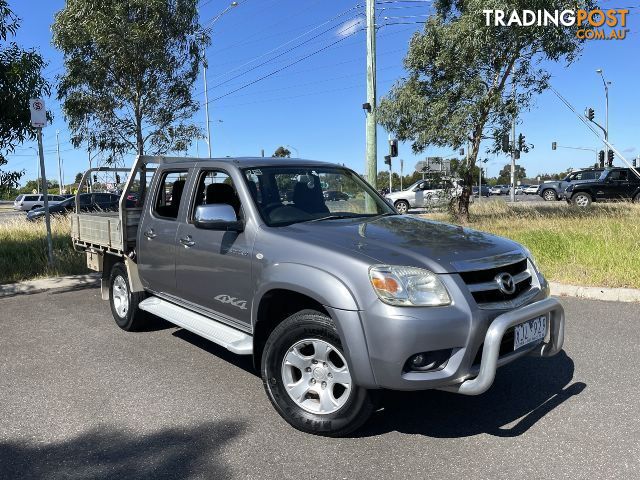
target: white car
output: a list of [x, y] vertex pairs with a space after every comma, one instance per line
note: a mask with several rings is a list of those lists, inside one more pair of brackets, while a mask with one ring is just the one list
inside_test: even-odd
[[533, 195], [537, 194], [539, 187], [539, 185], [530, 185], [524, 189], [524, 194], [529, 195], [533, 194]]
[[405, 190], [389, 193], [385, 197], [396, 209], [401, 214], [407, 213], [410, 208], [417, 208], [430, 207], [447, 203], [453, 197], [459, 196], [462, 192], [462, 188], [457, 180], [447, 180], [437, 183], [433, 183], [428, 180], [419, 180]]
[[[43, 207], [44, 205], [44, 195], [40, 194], [21, 194], [14, 200], [13, 209], [21, 211], [29, 211], [33, 209]], [[67, 198], [59, 195], [54, 195], [48, 194], [48, 200], [50, 205], [54, 205], [63, 201]]]

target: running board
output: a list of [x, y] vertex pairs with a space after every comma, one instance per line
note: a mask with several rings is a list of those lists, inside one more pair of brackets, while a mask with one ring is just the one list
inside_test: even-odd
[[204, 316], [159, 298], [152, 296], [140, 302], [139, 308], [164, 319], [171, 323], [181, 327], [217, 344], [236, 354], [247, 355], [252, 354], [253, 348], [252, 336]]

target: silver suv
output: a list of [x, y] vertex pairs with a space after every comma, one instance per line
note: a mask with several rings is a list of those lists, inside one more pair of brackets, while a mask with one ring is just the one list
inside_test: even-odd
[[427, 180], [421, 180], [416, 182], [404, 190], [388, 194], [384, 197], [392, 203], [398, 212], [402, 214], [407, 213], [410, 208], [420, 208], [441, 205], [448, 202], [452, 197], [460, 195], [462, 189], [455, 180], [445, 180], [438, 182]]

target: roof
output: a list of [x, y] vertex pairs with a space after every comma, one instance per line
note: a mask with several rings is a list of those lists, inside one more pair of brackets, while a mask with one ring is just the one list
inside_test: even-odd
[[297, 158], [267, 157], [234, 157], [212, 158], [182, 157], [144, 156], [142, 157], [146, 163], [159, 163], [164, 164], [169, 163], [173, 164], [188, 163], [205, 163], [212, 162], [233, 164], [238, 168], [278, 166], [322, 166], [341, 167], [341, 165], [333, 163]]

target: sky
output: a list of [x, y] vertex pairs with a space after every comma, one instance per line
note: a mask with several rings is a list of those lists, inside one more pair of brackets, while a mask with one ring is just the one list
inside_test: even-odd
[[[218, 20], [212, 30], [212, 45], [207, 49], [212, 156], [260, 156], [262, 149], [268, 157], [281, 145], [288, 146], [294, 156], [343, 163], [359, 172], [364, 172], [365, 154], [365, 116], [361, 106], [366, 100], [366, 55], [363, 0], [243, 0]], [[602, 67], [609, 86], [609, 139], [629, 159], [640, 155], [639, 123], [640, 97], [636, 86], [640, 77], [640, 9], [633, 7], [628, 16], [629, 33], [624, 41], [586, 41], [581, 57], [571, 65], [556, 63], [545, 65], [552, 74], [552, 85], [581, 113], [587, 106], [595, 108], [596, 121], [604, 122], [605, 100], [603, 82], [595, 70]], [[537, 97], [531, 110], [521, 115], [517, 129], [535, 147], [518, 161], [530, 176], [593, 165], [596, 155], [593, 151], [562, 148], [552, 152], [551, 141], [561, 146], [601, 150], [603, 145], [550, 90]], [[402, 64], [411, 34], [421, 30], [426, 16], [433, 11], [430, 1], [385, 1], [377, 5], [377, 94], [381, 99], [394, 83], [405, 74]], [[33, 48], [40, 52], [48, 63], [43, 73], [54, 85], [64, 69], [62, 55], [51, 44], [51, 27], [55, 13], [64, 7], [64, 0], [9, 0], [10, 6], [22, 21], [15, 41], [24, 48]], [[59, 134], [65, 182], [71, 183], [76, 174], [88, 167], [87, 150], [72, 148], [68, 127], [54, 94], [45, 99], [47, 108], [55, 117], [54, 123], [43, 129], [47, 178], [57, 179], [56, 130]], [[29, 142], [17, 147], [13, 155], [8, 156], [10, 169], [26, 169], [23, 182], [37, 177], [36, 142]], [[409, 144], [400, 144], [399, 155], [404, 161], [404, 174], [411, 173], [416, 162], [426, 157], [453, 155], [453, 150], [430, 148], [419, 155], [413, 155]], [[227, 0], [199, 0], [201, 23], [206, 25], [230, 4]], [[384, 169], [383, 157], [388, 151], [388, 132], [378, 127], [378, 170]], [[495, 177], [508, 160], [505, 156], [490, 156], [487, 164], [489, 177]], [[634, 4], [629, 0], [606, 0], [599, 3], [607, 8], [622, 8]], [[204, 156], [208, 147], [201, 140], [188, 151], [190, 156]], [[203, 81], [201, 74], [194, 87], [196, 98], [204, 105]], [[203, 107], [193, 118], [204, 130], [205, 116]], [[238, 91], [233, 91], [283, 67], [281, 71]], [[308, 40], [305, 44], [277, 58], [273, 57]], [[399, 162], [394, 158], [393, 171], [399, 171]], [[296, 62], [324, 47], [328, 48]]]

